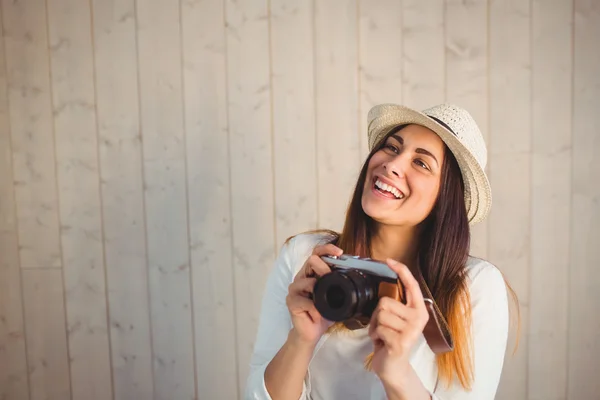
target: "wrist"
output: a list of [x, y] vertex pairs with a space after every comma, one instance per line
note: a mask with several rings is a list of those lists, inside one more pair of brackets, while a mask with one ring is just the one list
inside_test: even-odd
[[309, 351], [312, 353], [316, 346], [316, 342], [302, 338], [302, 336], [297, 332], [295, 328], [292, 328], [289, 332], [287, 341], [289, 345], [296, 349], [300, 350]]
[[385, 390], [388, 400], [409, 400], [416, 399], [431, 400], [431, 395], [425, 388], [417, 375], [411, 365], [407, 363], [394, 374], [393, 378], [379, 377]]

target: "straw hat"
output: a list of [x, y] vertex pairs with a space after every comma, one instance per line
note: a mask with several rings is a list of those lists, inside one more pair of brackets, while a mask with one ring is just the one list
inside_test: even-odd
[[460, 168], [465, 186], [465, 201], [469, 223], [473, 225], [485, 219], [489, 212], [492, 201], [491, 188], [487, 177], [484, 171], [487, 161], [487, 150], [482, 134], [472, 116], [465, 110], [454, 105], [441, 104], [420, 112], [401, 105], [389, 104], [383, 104], [373, 107], [368, 114], [368, 138], [370, 150], [388, 133], [395, 127], [406, 124], [417, 124], [425, 127], [437, 133], [454, 155]]

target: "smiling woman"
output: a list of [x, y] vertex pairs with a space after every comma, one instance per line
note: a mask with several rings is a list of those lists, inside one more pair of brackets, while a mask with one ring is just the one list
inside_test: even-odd
[[365, 192], [362, 198], [362, 207], [366, 214], [385, 224], [411, 227], [416, 225], [428, 215], [433, 207], [439, 190], [441, 171], [441, 167], [437, 160], [444, 161], [444, 143], [435, 133], [428, 129], [419, 125], [412, 124], [395, 128], [380, 147], [380, 151], [375, 152], [369, 161], [366, 181], [369, 187], [365, 187]]
[[[298, 234], [286, 242], [268, 280], [260, 318], [259, 329], [246, 390], [246, 399], [491, 399], [495, 396], [502, 368], [508, 333], [508, 286], [499, 270], [489, 262], [469, 256], [470, 226], [487, 217], [491, 203], [491, 189], [484, 170], [488, 154], [481, 133], [468, 111], [452, 105], [442, 105], [420, 112], [398, 105], [387, 104], [374, 107], [368, 115], [370, 152], [362, 167], [347, 212], [342, 232], [322, 231]], [[344, 253], [382, 261], [396, 274], [406, 293], [400, 301], [393, 296], [381, 296], [369, 320], [354, 317], [335, 323], [322, 318], [310, 297], [316, 281], [333, 270], [321, 256], [339, 256]], [[435, 351], [424, 338], [429, 316], [425, 299], [431, 300], [453, 339], [451, 351]]]

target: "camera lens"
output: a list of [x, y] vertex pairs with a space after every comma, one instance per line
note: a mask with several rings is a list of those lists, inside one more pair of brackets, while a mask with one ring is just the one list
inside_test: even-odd
[[374, 283], [367, 273], [365, 274], [358, 270], [351, 269], [349, 270], [337, 270], [323, 276], [316, 282], [313, 292], [313, 300], [316, 308], [323, 317], [331, 321], [344, 321], [359, 314], [368, 315], [376, 305], [376, 291], [374, 287]]
[[336, 309], [340, 308], [344, 305], [345, 299], [345, 293], [341, 286], [336, 285], [332, 285], [326, 293], [326, 298], [327, 302], [331, 308]]

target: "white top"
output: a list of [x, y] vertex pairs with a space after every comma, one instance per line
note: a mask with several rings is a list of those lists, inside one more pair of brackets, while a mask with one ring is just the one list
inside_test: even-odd
[[[469, 257], [467, 264], [469, 286], [472, 308], [472, 328], [474, 343], [474, 380], [472, 390], [467, 393], [457, 381], [448, 390], [441, 384], [437, 387], [437, 367], [434, 354], [430, 349], [422, 335], [412, 352], [410, 362], [426, 389], [430, 391], [433, 399], [446, 400], [485, 400], [494, 398], [502, 370], [507, 341], [509, 320], [507, 292], [503, 277], [498, 269], [487, 261]], [[382, 400], [387, 397], [378, 376], [363, 368], [365, 357], [374, 349], [366, 328], [345, 333], [324, 334], [316, 347], [305, 378], [301, 400], [333, 400], [337, 399]], [[326, 241], [328, 236], [312, 234], [300, 234], [284, 245], [267, 280], [259, 321], [259, 326], [245, 391], [245, 399], [266, 400], [271, 399], [265, 387], [264, 376], [266, 367], [285, 342], [292, 325], [286, 302], [288, 287], [316, 245]]]

